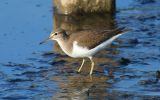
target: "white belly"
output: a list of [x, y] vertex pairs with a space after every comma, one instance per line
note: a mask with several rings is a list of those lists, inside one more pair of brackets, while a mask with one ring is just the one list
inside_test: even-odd
[[76, 58], [77, 57], [89, 57], [93, 55], [93, 51], [92, 53], [91, 50], [87, 49], [89, 48], [79, 46], [77, 43], [77, 41], [74, 41], [73, 46], [73, 48], [71, 56]]

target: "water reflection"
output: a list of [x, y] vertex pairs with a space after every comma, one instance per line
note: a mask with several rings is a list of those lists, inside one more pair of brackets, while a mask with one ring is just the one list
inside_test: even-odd
[[[76, 73], [77, 70], [81, 62], [81, 59], [76, 59], [66, 56], [60, 57], [60, 56], [55, 58], [54, 60], [59, 61], [57, 62], [62, 61], [62, 60], [66, 62], [62, 65], [63, 64], [60, 64], [54, 67], [56, 67], [56, 75], [52, 77], [52, 80], [56, 81], [58, 83], [59, 87], [58, 91], [56, 95], [54, 95], [52, 100], [60, 100], [58, 99], [65, 100], [86, 100], [90, 99], [95, 100], [106, 100], [106, 97], [110, 96], [112, 94], [108, 94], [108, 92], [107, 88], [111, 87], [113, 85], [109, 83], [106, 82], [109, 80], [110, 80], [114, 79], [112, 67], [113, 67], [113, 70], [117, 65], [119, 63], [117, 63], [110, 58], [106, 58], [105, 56], [101, 56], [105, 53], [107, 53], [107, 51], [103, 51], [99, 53], [94, 59], [97, 64], [95, 67], [94, 71], [94, 75], [90, 76], [89, 75], [90, 66], [90, 62], [86, 62], [82, 69], [82, 72], [80, 73]], [[109, 69], [106, 69], [106, 64], [108, 68]], [[102, 65], [97, 65], [99, 64], [104, 64]], [[107, 70], [108, 71], [106, 73], [105, 70]]]
[[102, 29], [111, 29], [115, 28], [115, 25], [114, 16], [109, 14], [95, 14], [79, 15], [62, 15], [55, 13], [53, 18], [54, 20], [54, 28], [61, 28], [66, 30], [70, 32], [73, 32], [78, 30], [91, 29], [99, 30]]
[[111, 84], [107, 83], [106, 82], [106, 81], [111, 78], [107, 76], [86, 76], [81, 75], [77, 75], [73, 76], [64, 76], [63, 78], [59, 76], [56, 77], [56, 76], [52, 79], [59, 82], [60, 91], [53, 97], [53, 100], [56, 100], [56, 98], [61, 98], [63, 100], [85, 100], [89, 99], [98, 100], [106, 100], [106, 97], [110, 94], [107, 94], [107, 89], [105, 89], [111, 86]]

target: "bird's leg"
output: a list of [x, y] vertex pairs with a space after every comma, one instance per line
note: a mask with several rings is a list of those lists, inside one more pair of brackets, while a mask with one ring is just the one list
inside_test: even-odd
[[92, 58], [93, 57], [89, 57], [89, 58], [91, 62], [91, 67], [90, 74], [91, 76], [94, 68], [94, 62]]
[[79, 69], [78, 68], [78, 72], [80, 72], [84, 64], [85, 60], [84, 58], [82, 62], [82, 63]]

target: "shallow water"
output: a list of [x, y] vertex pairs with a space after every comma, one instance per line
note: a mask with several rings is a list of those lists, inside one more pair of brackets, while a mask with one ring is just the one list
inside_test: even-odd
[[[42, 1], [42, 0], [6, 0], [0, 2], [0, 69], [0, 99], [5, 100], [78, 100], [87, 100], [126, 99], [160, 99], [160, 80], [159, 82], [160, 74], [160, 36], [159, 32], [160, 22], [160, 14], [159, 7], [160, 1], [156, 0], [149, 0], [153, 2], [145, 2], [142, 0], [132, 0], [122, 3], [122, 0], [117, 0], [117, 12], [115, 17], [107, 15], [103, 16], [95, 15], [89, 15], [86, 17], [79, 18], [75, 17], [71, 18], [66, 16], [55, 15], [52, 17], [53, 12], [52, 9], [52, 4], [51, 0]], [[95, 56], [96, 66], [92, 77], [88, 76], [88, 72], [90, 68], [90, 64], [88, 61], [82, 70], [82, 73], [76, 73], [76, 71], [80, 65], [82, 59], [74, 59], [67, 56], [63, 53], [55, 43], [50, 42], [44, 45], [39, 45], [40, 41], [47, 37], [53, 28], [54, 27], [62, 27], [70, 31], [73, 31], [83, 29], [93, 29], [106, 28], [111, 29], [118, 26], [125, 26], [132, 29], [132, 31], [124, 35], [115, 41], [110, 47]], [[93, 17], [88, 19], [88, 16], [92, 16]]]

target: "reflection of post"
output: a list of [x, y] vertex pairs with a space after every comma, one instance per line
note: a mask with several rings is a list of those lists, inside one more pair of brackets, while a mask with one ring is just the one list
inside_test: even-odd
[[115, 23], [112, 15], [108, 14], [95, 14], [79, 15], [71, 15], [73, 16], [69, 15], [68, 16], [62, 15], [60, 15], [55, 13], [54, 16], [54, 28], [60, 28], [64, 29], [68, 31], [73, 31], [80, 30], [89, 29], [93, 30], [92, 29], [96, 30], [109, 29], [113, 29], [115, 25], [114, 25]]
[[57, 11], [62, 14], [66, 14], [81, 13], [90, 13], [97, 12], [95, 13], [99, 12], [98, 13], [102, 12], [100, 13], [105, 12], [114, 13], [115, 11], [115, 0], [54, 0], [54, 5]]
[[60, 79], [62, 78], [60, 77], [53, 77], [53, 80], [56, 81], [60, 81], [59, 83], [60, 89], [59, 93], [56, 94], [53, 98], [53, 100], [58, 100], [56, 99], [61, 98], [63, 100], [89, 100], [87, 99], [92, 98], [94, 100], [106, 100], [106, 98], [108, 94], [106, 90], [108, 89], [105, 89], [111, 85], [109, 84], [107, 84], [106, 81], [109, 80], [109, 77], [105, 76], [92, 76], [94, 77], [86, 76], [66, 76], [66, 78], [64, 78], [68, 80]]

